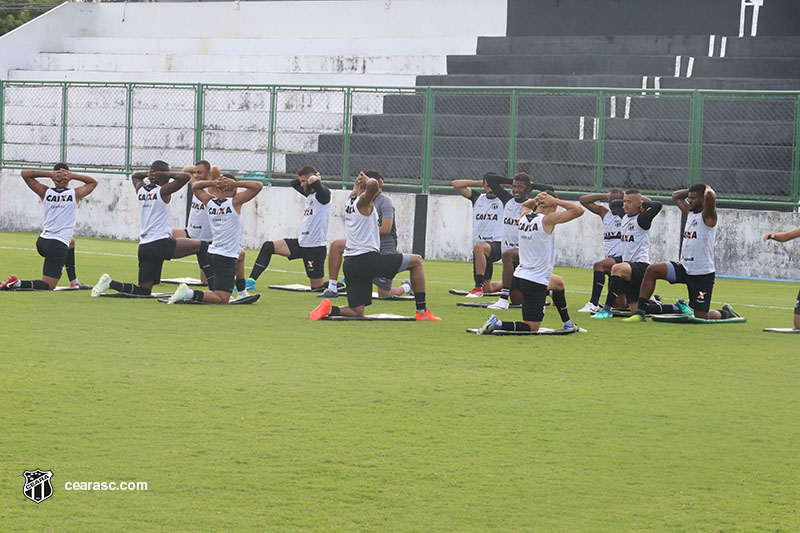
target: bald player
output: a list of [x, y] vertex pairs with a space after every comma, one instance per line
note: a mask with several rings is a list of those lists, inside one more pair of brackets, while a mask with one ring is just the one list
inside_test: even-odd
[[[622, 245], [621, 239], [622, 219], [625, 214], [622, 205], [614, 202], [622, 200], [624, 195], [623, 190], [615, 188], [606, 193], [583, 195], [578, 200], [584, 208], [600, 217], [603, 225], [603, 238], [605, 258], [594, 263], [593, 268], [593, 282], [591, 296], [589, 302], [577, 312], [595, 313], [600, 310], [599, 301], [605, 283], [605, 278], [610, 275], [613, 266], [622, 261], [621, 249]], [[601, 201], [609, 202], [608, 208], [597, 203]]]
[[[763, 241], [766, 242], [770, 240], [783, 243], [800, 237], [800, 227], [799, 227], [789, 231], [778, 233], [768, 233], [763, 237]], [[799, 291], [795, 304], [794, 311], [793, 328], [796, 330], [800, 330], [800, 293]]]
[[601, 309], [591, 317], [596, 319], [613, 318], [612, 307], [620, 295], [626, 295], [631, 311], [635, 312], [638, 305], [639, 291], [642, 280], [649, 264], [650, 231], [653, 220], [662, 208], [662, 203], [655, 201], [650, 201], [644, 198], [638, 190], [632, 189], [625, 192], [622, 203], [625, 214], [622, 220], [622, 262], [616, 264], [612, 267], [607, 298]]
[[[1, 290], [22, 289], [53, 290], [60, 279], [65, 265], [71, 287], [81, 288], [75, 269], [75, 242], [73, 236], [78, 202], [92, 192], [98, 184], [98, 180], [90, 176], [72, 173], [64, 162], [54, 165], [54, 171], [22, 170], [21, 175], [27, 186], [41, 198], [44, 212], [43, 230], [36, 242], [37, 251], [44, 259], [42, 280], [19, 280], [16, 275], [12, 275], [0, 286]], [[73, 189], [67, 188], [71, 180], [82, 182], [82, 186]], [[54, 187], [49, 187], [37, 179], [47, 178], [53, 181]]]
[[[534, 198], [523, 203], [518, 227], [519, 235], [519, 254], [520, 262], [514, 273], [518, 285], [523, 295], [522, 312], [523, 321], [501, 321], [494, 315], [490, 315], [477, 333], [482, 334], [490, 333], [495, 330], [538, 332], [543, 319], [545, 302], [548, 291], [552, 291], [553, 304], [559, 309], [564, 329], [571, 330], [578, 328], [569, 316], [565, 295], [564, 281], [561, 277], [553, 275], [555, 256], [555, 243], [554, 230], [556, 225], [568, 222], [582, 215], [585, 210], [579, 205], [558, 199], [554, 193], [541, 192]], [[559, 206], [565, 210], [559, 211]]]

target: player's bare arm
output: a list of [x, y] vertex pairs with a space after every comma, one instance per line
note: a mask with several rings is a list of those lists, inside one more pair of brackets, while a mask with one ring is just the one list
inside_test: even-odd
[[38, 178], [53, 178], [55, 171], [29, 170], [22, 170], [21, 175], [27, 186], [42, 199], [43, 199], [48, 189], [46, 185], [38, 181]]
[[80, 201], [83, 198], [91, 193], [97, 186], [99, 182], [96, 178], [87, 175], [77, 174], [70, 171], [65, 171], [69, 180], [77, 180], [85, 184], [76, 188], [75, 191], [76, 201]]
[[602, 205], [597, 204], [596, 202], [603, 201], [608, 202], [609, 198], [609, 193], [597, 193], [595, 194], [582, 195], [579, 199], [580, 204], [586, 209], [602, 218], [608, 213], [609, 209]]
[[672, 195], [672, 199], [675, 204], [683, 213], [688, 214], [690, 210], [688, 203], [686, 200], [689, 195], [689, 189], [681, 189], [673, 192]]
[[712, 227], [716, 226], [717, 221], [716, 198], [716, 193], [711, 187], [707, 185], [703, 197], [703, 206], [702, 215], [704, 222], [708, 227]]
[[206, 204], [214, 197], [209, 193], [205, 189], [209, 187], [214, 187], [219, 188], [221, 184], [218, 179], [213, 179], [211, 180], [204, 180], [196, 181], [192, 186], [192, 190], [194, 194], [202, 203]]
[[136, 191], [145, 186], [145, 179], [150, 176], [150, 171], [138, 171], [131, 175], [131, 179], [134, 187]]
[[191, 178], [190, 174], [185, 172], [170, 172], [159, 171], [154, 174], [161, 179], [169, 179], [170, 181], [161, 187], [161, 191], [160, 192], [162, 200], [166, 203], [168, 203], [172, 194], [180, 190]]
[[365, 216], [369, 216], [372, 212], [374, 207], [373, 206], [374, 199], [380, 194], [380, 185], [378, 181], [373, 178], [369, 178], [366, 182], [366, 190], [359, 198], [356, 205], [360, 213]]
[[546, 208], [562, 207], [565, 211], [555, 211], [544, 216], [543, 221], [543, 227], [546, 233], [552, 233], [555, 225], [568, 222], [583, 215], [585, 211], [583, 207], [577, 204], [556, 198], [542, 191], [538, 196], [542, 196], [539, 201], [540, 205]]
[[233, 205], [237, 212], [241, 213], [241, 208], [243, 204], [253, 199], [263, 188], [263, 184], [256, 181], [241, 181], [229, 180], [230, 184], [229, 185], [233, 190], [240, 189], [245, 189], [237, 192], [233, 197]]
[[786, 242], [794, 239], [800, 237], [800, 227], [791, 230], [786, 232], [774, 233], [768, 233], [764, 236], [763, 241], [773, 240], [779, 242]]
[[471, 187], [483, 187], [483, 181], [479, 180], [459, 179], [460, 180], [455, 180], [451, 183], [454, 189], [461, 195], [468, 199], [470, 199], [472, 195]]

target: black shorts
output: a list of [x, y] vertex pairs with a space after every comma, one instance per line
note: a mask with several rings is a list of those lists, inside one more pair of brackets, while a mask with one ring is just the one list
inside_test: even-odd
[[65, 264], [69, 249], [68, 245], [55, 239], [48, 239], [39, 237], [36, 242], [36, 247], [40, 256], [44, 257], [43, 271], [43, 276], [60, 279]]
[[289, 249], [290, 254], [288, 259], [291, 260], [302, 258], [308, 279], [319, 279], [324, 278], [324, 264], [327, 250], [325, 246], [311, 247], [300, 247], [298, 239], [284, 239]]
[[[500, 241], [486, 241], [490, 246], [490, 253], [487, 262], [486, 269], [484, 275], [484, 279], [492, 279], [493, 273], [493, 263], [501, 259], [502, 257], [502, 245]], [[474, 256], [473, 259], [473, 276], [475, 273], [475, 267]]]
[[343, 271], [347, 280], [347, 290], [348, 306], [354, 308], [363, 305], [370, 305], [372, 301], [372, 281], [374, 277], [380, 277], [393, 278], [400, 270], [404, 261], [404, 254], [386, 254], [382, 255], [377, 252], [369, 252], [361, 255], [344, 257]]
[[797, 300], [796, 301], [794, 310], [794, 314], [796, 315], [800, 315], [800, 292], [798, 292]]
[[210, 263], [214, 273], [214, 277], [213, 290], [232, 293], [235, 285], [236, 273], [236, 268], [239, 257], [229, 257], [216, 254], [209, 254]]
[[641, 262], [631, 262], [629, 264], [631, 268], [631, 275], [630, 279], [627, 283], [627, 301], [630, 303], [638, 301], [641, 283], [643, 279], [645, 272], [649, 266], [649, 263]]
[[615, 263], [618, 264], [622, 262], [622, 256], [607, 256], [615, 260]]
[[524, 321], [537, 322], [541, 322], [544, 317], [544, 310], [546, 299], [548, 292], [547, 285], [537, 283], [521, 278], [515, 276], [514, 281], [523, 295], [522, 308], [522, 316]]
[[711, 273], [702, 275], [691, 275], [687, 274], [684, 266], [680, 263], [672, 261], [671, 263], [674, 268], [676, 277], [675, 281], [671, 281], [670, 284], [679, 283], [687, 285], [689, 300], [689, 305], [695, 312], [707, 312], [710, 308], [713, 289], [715, 281], [715, 273]]
[[163, 261], [172, 259], [177, 245], [176, 239], [170, 237], [139, 245], [138, 250], [139, 270], [138, 281], [139, 285], [146, 283], [160, 283]]

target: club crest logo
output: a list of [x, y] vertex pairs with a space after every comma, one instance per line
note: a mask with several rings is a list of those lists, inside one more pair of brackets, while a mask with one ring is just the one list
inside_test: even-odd
[[698, 291], [698, 295], [697, 299], [698, 303], [704, 303], [707, 292], [702, 291]]
[[53, 487], [50, 480], [53, 476], [53, 472], [37, 469], [32, 471], [26, 470], [23, 474], [25, 481], [23, 492], [25, 497], [36, 503], [40, 503], [53, 495]]

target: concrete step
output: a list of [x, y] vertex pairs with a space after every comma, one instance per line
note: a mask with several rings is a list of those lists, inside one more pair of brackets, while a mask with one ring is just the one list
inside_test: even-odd
[[[743, 169], [717, 169], [706, 166], [703, 171], [703, 180], [713, 186], [720, 195], [745, 195], [766, 198], [789, 195], [791, 190], [791, 178], [786, 172], [766, 171]], [[635, 188], [645, 191], [671, 191], [687, 186], [687, 167], [625, 166], [606, 164], [603, 170], [603, 188], [619, 187], [624, 189]], [[538, 180], [550, 182], [558, 189], [593, 190], [595, 181], [594, 164], [567, 162], [536, 162], [520, 160], [516, 170], [528, 172]], [[421, 158], [393, 156], [374, 156], [355, 154], [350, 157], [351, 176], [355, 176], [362, 168], [377, 168], [386, 176], [389, 183], [419, 183], [421, 172]], [[507, 161], [461, 158], [440, 158], [433, 161], [433, 186], [449, 186], [452, 179], [461, 178], [478, 178], [488, 171], [506, 174]], [[337, 176], [341, 169], [341, 156], [328, 154], [287, 154], [286, 159], [287, 172], [296, 172], [303, 164], [312, 164], [324, 174]]]
[[[570, 55], [494, 55], [462, 56], [452, 55], [447, 57], [447, 73], [452, 74], [535, 74], [558, 75], [598, 75], [611, 74], [617, 76], [639, 75], [660, 76], [674, 76], [677, 69], [681, 76], [686, 74], [688, 59], [684, 60], [682, 67], [674, 56], [638, 55], [602, 55], [585, 53]], [[731, 78], [800, 78], [800, 58], [721, 58], [695, 57], [692, 77]]]
[[[571, 76], [561, 75], [517, 75], [505, 74], [501, 75], [456, 74], [443, 76], [435, 75], [417, 76], [417, 86], [474, 86], [553, 87], [620, 88], [642, 88], [642, 76], [584, 75]], [[727, 90], [796, 90], [800, 85], [800, 79], [706, 78], [697, 77], [687, 78], [679, 78], [668, 76], [660, 79], [661, 89], [704, 89]], [[648, 88], [654, 88], [652, 74], [648, 79]]]
[[279, 55], [253, 54], [252, 49], [248, 55], [231, 54], [227, 55], [195, 55], [171, 53], [163, 54], [133, 53], [116, 54], [100, 51], [93, 53], [41, 53], [37, 55], [37, 67], [43, 70], [115, 71], [120, 70], [135, 72], [180, 72], [203, 73], [207, 72], [238, 73], [358, 74], [408, 75], [430, 73], [446, 73], [446, 58], [442, 55], [390, 55], [386, 56], [368, 55]]
[[[645, 55], [678, 55], [699, 57], [708, 55], [709, 45], [709, 35], [680, 36], [623, 35], [619, 36], [526, 36], [504, 37], [478, 37], [477, 54], [584, 54], [588, 52], [599, 54]], [[741, 38], [729, 36], [726, 40], [726, 57], [800, 57], [800, 41], [794, 37], [776, 37], [766, 36]], [[713, 52], [718, 57], [720, 53], [722, 35], [716, 35]]]
[[[791, 171], [792, 146], [761, 146], [728, 144], [720, 145], [706, 143], [703, 148], [703, 163], [715, 168], [732, 168]], [[666, 143], [662, 142], [606, 140], [604, 147], [604, 160], [607, 164], [616, 165], [680, 167], [688, 164], [689, 142]], [[595, 159], [595, 143], [590, 139], [537, 139], [517, 138], [517, 155], [520, 160], [592, 163]], [[508, 153], [508, 139], [486, 137], [470, 138], [438, 136], [433, 139], [433, 158], [461, 158], [504, 159]], [[422, 157], [422, 137], [413, 135], [368, 135], [356, 134], [350, 136], [350, 154], [374, 155], [389, 154], [399, 156]], [[343, 135], [319, 135], [319, 152], [333, 154], [342, 153]]]
[[[209, 37], [157, 37], [145, 39], [138, 38], [87, 36], [70, 38], [68, 43], [69, 51], [76, 53], [97, 53], [101, 51], [110, 54], [125, 54], [129, 53], [150, 54], [223, 55], [251, 55], [256, 49], [261, 54], [286, 56], [303, 55], [328, 55], [332, 49], [342, 55], [358, 55], [369, 49], [371, 55], [390, 56], [402, 50], [404, 54], [417, 55], [445, 55], [449, 53], [475, 53], [477, 38], [469, 36], [443, 37], [437, 36], [422, 37], [392, 38], [371, 35], [367, 37], [332, 38], [298, 35], [294, 38], [285, 38], [265, 36], [261, 38]], [[42, 52], [61, 52], [51, 48]]]
[[11, 69], [9, 73], [9, 80], [44, 81], [82, 81], [159, 83], [207, 83], [230, 84], [291, 84], [314, 86], [325, 85], [342, 86], [351, 85], [385, 87], [414, 87], [416, 76], [409, 75], [341, 73], [342, 74], [281, 73], [209, 72], [113, 71], [44, 70], [32, 69]]

